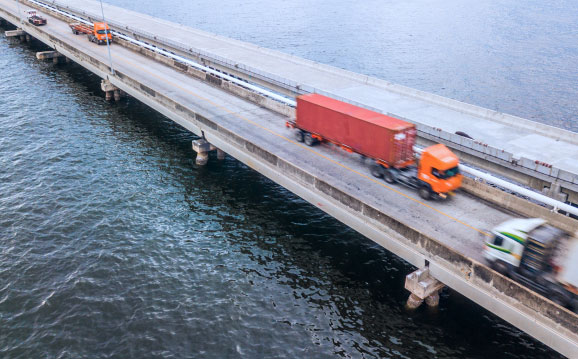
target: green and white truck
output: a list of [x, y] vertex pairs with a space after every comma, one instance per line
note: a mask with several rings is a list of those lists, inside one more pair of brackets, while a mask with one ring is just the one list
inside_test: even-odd
[[537, 218], [529, 219], [513, 219], [502, 223], [491, 231], [492, 237], [486, 241], [484, 257], [495, 270], [527, 286], [559, 304], [569, 308], [578, 313], [578, 238], [552, 226], [547, 224], [545, 220]]

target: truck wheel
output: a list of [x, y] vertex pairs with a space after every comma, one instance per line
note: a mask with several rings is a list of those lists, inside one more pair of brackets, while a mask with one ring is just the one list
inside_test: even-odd
[[294, 134], [295, 140], [298, 142], [303, 142], [304, 140], [304, 135], [302, 131], [300, 130], [296, 130]]
[[384, 179], [387, 183], [392, 184], [394, 184], [396, 181], [395, 177], [391, 170], [387, 169], [385, 169], [384, 172]]
[[560, 288], [552, 288], [549, 292], [548, 296], [550, 300], [559, 305], [565, 307], [570, 304], [571, 299], [569, 295], [564, 289]]
[[491, 268], [492, 268], [497, 271], [497, 272], [506, 276], [508, 276], [509, 272], [509, 268], [507, 264], [504, 262], [500, 260], [497, 260], [491, 264]]
[[425, 187], [420, 187], [418, 191], [419, 194], [422, 199], [427, 200], [431, 199], [432, 194], [430, 189], [429, 188], [424, 186]]
[[371, 165], [370, 170], [372, 175], [377, 178], [382, 178], [384, 174], [384, 170], [382, 166], [378, 164], [375, 163]]
[[306, 133], [304, 136], [304, 141], [307, 146], [314, 146], [316, 142], [316, 140], [312, 137], [310, 133]]
[[573, 301], [572, 299], [572, 303], [570, 305], [571, 308], [574, 313], [578, 314], [578, 296], [575, 295]]

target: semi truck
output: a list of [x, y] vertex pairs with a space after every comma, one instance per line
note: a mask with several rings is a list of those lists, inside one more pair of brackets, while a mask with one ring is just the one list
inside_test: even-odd
[[372, 160], [371, 171], [373, 176], [380, 178], [391, 184], [398, 182], [417, 190], [423, 199], [444, 198], [460, 187], [462, 176], [459, 172], [459, 159], [444, 144], [437, 144], [424, 149], [418, 162], [414, 148], [417, 131], [414, 124], [318, 94], [307, 94], [297, 97], [296, 121], [288, 121], [286, 126], [294, 130], [295, 139], [309, 146], [322, 142], [332, 143], [349, 152], [356, 153]]
[[575, 234], [570, 234], [548, 224], [546, 220], [538, 218], [514, 219], [504, 222], [492, 229], [491, 238], [486, 241], [484, 256], [492, 268], [501, 273], [540, 293], [556, 303], [566, 307], [578, 313], [578, 239]]
[[28, 22], [36, 26], [40, 26], [45, 25], [47, 24], [47, 20], [39, 15], [37, 14], [36, 10], [26, 10], [25, 12]]
[[108, 43], [112, 43], [112, 35], [109, 28], [108, 24], [103, 22], [95, 22], [92, 26], [82, 23], [73, 23], [69, 24], [69, 26], [75, 35], [86, 34], [89, 41], [96, 43], [100, 45]]

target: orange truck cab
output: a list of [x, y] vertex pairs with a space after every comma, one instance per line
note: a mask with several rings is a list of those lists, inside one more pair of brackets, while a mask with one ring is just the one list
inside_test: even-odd
[[89, 35], [89, 37], [90, 41], [95, 42], [100, 45], [101, 44], [106, 44], [108, 38], [108, 42], [110, 43], [112, 39], [112, 35], [109, 28], [108, 24], [107, 24], [103, 22], [95, 22], [93, 25], [94, 31], [91, 35], [93, 36], [92, 40]]
[[391, 184], [399, 182], [417, 190], [421, 198], [428, 200], [434, 198], [441, 199], [445, 199], [461, 186], [462, 176], [459, 171], [459, 160], [457, 156], [443, 144], [437, 144], [424, 149], [421, 153], [421, 157], [417, 165], [413, 163], [403, 167], [396, 168], [392, 167], [382, 170], [381, 174], [385, 181]]
[[459, 172], [459, 158], [443, 144], [436, 144], [423, 150], [418, 166], [418, 179], [426, 184], [421, 187], [428, 187], [431, 195], [436, 195], [443, 198], [447, 195], [461, 186], [462, 176]]

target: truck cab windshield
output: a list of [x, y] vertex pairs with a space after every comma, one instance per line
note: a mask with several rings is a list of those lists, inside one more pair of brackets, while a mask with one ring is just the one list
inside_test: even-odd
[[110, 33], [110, 31], [102, 30], [97, 30], [97, 33], [100, 34], [105, 34]]
[[433, 168], [432, 169], [432, 174], [436, 177], [442, 179], [447, 179], [456, 175], [459, 174], [459, 167], [456, 166], [447, 170], [440, 170]]

